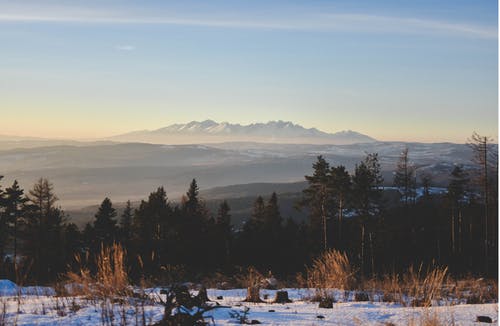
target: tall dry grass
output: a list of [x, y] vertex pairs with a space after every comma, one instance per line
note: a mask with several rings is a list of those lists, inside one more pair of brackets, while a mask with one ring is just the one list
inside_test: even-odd
[[431, 306], [434, 300], [442, 299], [445, 292], [445, 286], [447, 282], [448, 267], [430, 267], [424, 271], [421, 263], [418, 269], [415, 269], [412, 265], [408, 270], [408, 272], [403, 275], [403, 292], [410, 298], [414, 299], [410, 302], [412, 306], [420, 306], [427, 307]]
[[80, 264], [79, 272], [68, 272], [66, 275], [69, 282], [77, 285], [80, 294], [98, 298], [107, 298], [115, 296], [128, 295], [130, 291], [130, 285], [126, 269], [125, 262], [126, 252], [121, 245], [115, 243], [109, 247], [101, 245], [101, 249], [95, 260], [97, 271], [96, 275], [92, 275], [89, 269], [81, 264], [81, 257], [77, 256], [76, 259]]
[[354, 274], [355, 274], [353, 269], [346, 254], [335, 250], [330, 250], [325, 252], [320, 256], [314, 260], [312, 266], [307, 269], [307, 286], [311, 288], [332, 289], [336, 289], [347, 290], [352, 289], [355, 281]]
[[452, 314], [450, 320], [448, 320], [441, 315], [434, 311], [430, 311], [427, 307], [422, 313], [422, 314], [417, 317], [413, 316], [410, 318], [408, 318], [407, 325], [410, 326], [455, 326], [455, 322]]
[[354, 287], [355, 279], [355, 272], [351, 265], [347, 256], [345, 253], [334, 250], [330, 250], [325, 252], [320, 256], [314, 260], [312, 266], [306, 270], [307, 277], [306, 280], [307, 287], [316, 289], [316, 294], [311, 300], [323, 302], [334, 302], [334, 296], [331, 290], [335, 289], [344, 290], [344, 299], [347, 299], [348, 291]]
[[371, 289], [373, 299], [373, 293], [377, 293], [382, 295], [381, 300], [385, 302], [397, 302], [407, 306], [412, 306], [429, 307], [435, 302], [445, 298], [449, 293], [448, 267], [431, 266], [425, 269], [422, 264], [417, 268], [410, 266], [403, 274], [390, 274], [386, 275], [381, 278], [374, 278], [363, 282], [359, 285], [365, 289]]

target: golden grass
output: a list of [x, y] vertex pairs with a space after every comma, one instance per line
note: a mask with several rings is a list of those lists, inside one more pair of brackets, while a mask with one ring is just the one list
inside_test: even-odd
[[413, 298], [412, 305], [415, 306], [419, 306], [428, 307], [432, 305], [433, 300], [438, 300], [442, 298], [447, 280], [448, 267], [436, 267], [430, 268], [425, 271], [424, 272], [421, 264], [420, 266], [416, 271], [412, 265], [405, 274], [403, 278], [403, 284], [404, 288], [403, 291], [408, 297]]
[[406, 306], [414, 306], [427, 307], [431, 306], [433, 302], [444, 298], [449, 294], [450, 284], [447, 267], [432, 266], [424, 270], [421, 264], [417, 270], [411, 265], [406, 272], [401, 274], [390, 274], [386, 275], [381, 278], [374, 278], [363, 282], [360, 286], [365, 289], [371, 289], [372, 293], [382, 293], [382, 301], [387, 302], [398, 302]]
[[130, 284], [128, 280], [128, 275], [125, 268], [125, 262], [126, 252], [120, 245], [116, 243], [109, 247], [101, 246], [101, 249], [95, 260], [97, 271], [96, 276], [92, 275], [88, 268], [82, 266], [80, 257], [76, 257], [77, 262], [79, 262], [81, 267], [77, 273], [69, 271], [66, 275], [69, 281], [78, 285], [82, 295], [89, 295], [92, 297], [110, 297], [118, 295], [124, 295], [128, 294]]
[[322, 289], [338, 289], [347, 290], [352, 289], [354, 282], [354, 272], [351, 266], [348, 258], [346, 254], [335, 250], [330, 250], [325, 252], [319, 257], [314, 260], [312, 266], [307, 269], [307, 286], [311, 288]]

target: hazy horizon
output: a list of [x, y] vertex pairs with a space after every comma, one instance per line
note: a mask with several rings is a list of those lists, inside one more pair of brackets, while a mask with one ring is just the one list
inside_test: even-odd
[[[131, 133], [145, 131], [153, 131], [176, 124], [186, 124], [192, 122], [201, 122], [207, 120], [211, 120], [217, 123], [224, 123], [235, 124], [243, 126], [248, 126], [259, 123], [263, 124], [280, 121], [295, 123], [293, 121], [279, 120], [261, 121], [257, 121], [247, 124], [237, 122], [225, 121], [216, 121], [212, 119], [195, 120], [175, 123], [168, 125], [164, 125], [158, 128], [128, 130], [122, 133], [117, 133], [100, 136], [88, 137], [74, 137], [58, 135], [53, 136], [33, 134], [12, 134], [0, 133], [0, 141], [34, 140], [43, 140], [87, 142], [111, 141], [118, 142], [137, 142], [165, 144], [167, 142], [117, 140], [112, 138]], [[233, 140], [229, 140], [221, 136], [211, 136], [211, 138], [196, 137], [188, 135], [180, 135], [176, 138], [172, 138], [172, 142], [167, 144], [175, 145], [222, 143], [233, 141], [236, 142], [276, 143], [293, 144], [327, 144], [332, 142], [325, 141], [317, 142], [312, 142], [305, 140], [300, 140], [296, 141], [290, 140], [271, 139], [267, 140], [263, 138], [247, 139], [236, 138]], [[433, 138], [403, 139], [378, 139], [374, 137], [376, 141], [385, 142], [432, 143], [447, 143], [445, 142], [460, 144], [466, 143], [470, 137], [470, 135], [461, 141], [446, 140]], [[341, 130], [325, 131], [313, 126], [308, 127], [298, 124], [307, 129], [314, 129], [331, 134], [348, 131], [360, 132], [358, 130], [346, 129]], [[496, 144], [498, 141], [498, 135], [487, 135], [486, 136], [491, 138]], [[359, 132], [362, 134], [371, 137], [371, 135]]]

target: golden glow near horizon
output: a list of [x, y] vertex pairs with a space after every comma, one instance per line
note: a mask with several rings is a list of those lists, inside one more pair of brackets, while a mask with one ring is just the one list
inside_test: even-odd
[[453, 1], [430, 4], [414, 3], [410, 14], [406, 7], [390, 3], [339, 5], [334, 8], [325, 4], [299, 4], [254, 2], [249, 6], [234, 2], [207, 4], [201, 12], [188, 0], [178, 3], [157, 2], [144, 4], [139, 13], [135, 3], [125, 0], [118, 5], [113, 2], [84, 2], [76, 9], [65, 2], [56, 0], [42, 7], [39, 1], [3, 2], [0, 18], [0, 96], [1, 134], [50, 138], [101, 138], [136, 130], [160, 128], [175, 123], [209, 119], [244, 124], [274, 120], [290, 121], [308, 128], [315, 127], [327, 133], [350, 129], [384, 141], [465, 142], [473, 131], [496, 138], [498, 134], [498, 53], [497, 8], [495, 2], [473, 2], [457, 6]]
[[[148, 124], [138, 124], [133, 121], [127, 121], [127, 119], [106, 119], [99, 121], [82, 117], [76, 117], [67, 120], [52, 118], [32, 120], [30, 121], [25, 119], [21, 122], [14, 124], [6, 124], [2, 130], [1, 135], [55, 139], [90, 140], [101, 139], [133, 131], [142, 130], [155, 130], [176, 123], [186, 123], [194, 120], [172, 121], [166, 121], [161, 125], [157, 120]], [[465, 143], [474, 130], [483, 135], [491, 137], [497, 142], [498, 136], [498, 132], [493, 130], [489, 131], [478, 128], [467, 132], [460, 130], [453, 132], [449, 132], [445, 137], [441, 136], [436, 136], [437, 133], [432, 132], [434, 128], [440, 128], [439, 123], [436, 122], [434, 126], [428, 123], [427, 128], [429, 132], [421, 134], [415, 128], [405, 129], [401, 127], [386, 125], [381, 125], [380, 128], [370, 128], [370, 126], [361, 126], [357, 129], [351, 127], [335, 126], [325, 123], [323, 127], [311, 125], [301, 125], [306, 128], [316, 128], [322, 131], [332, 133], [344, 130], [353, 130], [369, 136], [381, 141], [423, 142], [429, 143], [436, 142], [444, 142]], [[227, 121], [231, 123], [239, 123], [243, 125], [260, 122], [268, 122], [266, 121], [252, 121], [247, 122], [235, 121]], [[201, 119], [194, 119], [200, 121], [211, 118], [209, 117], [204, 117]], [[115, 125], [108, 125], [111, 120], [115, 120]], [[219, 123], [223, 120], [215, 120]], [[8, 126], [16, 126], [11, 128]]]

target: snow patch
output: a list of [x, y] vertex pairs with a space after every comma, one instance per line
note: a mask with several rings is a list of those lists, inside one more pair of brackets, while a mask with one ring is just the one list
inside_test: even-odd
[[3, 279], [1, 280], [0, 281], [0, 296], [14, 296], [18, 294], [18, 286], [13, 282], [9, 280]]

